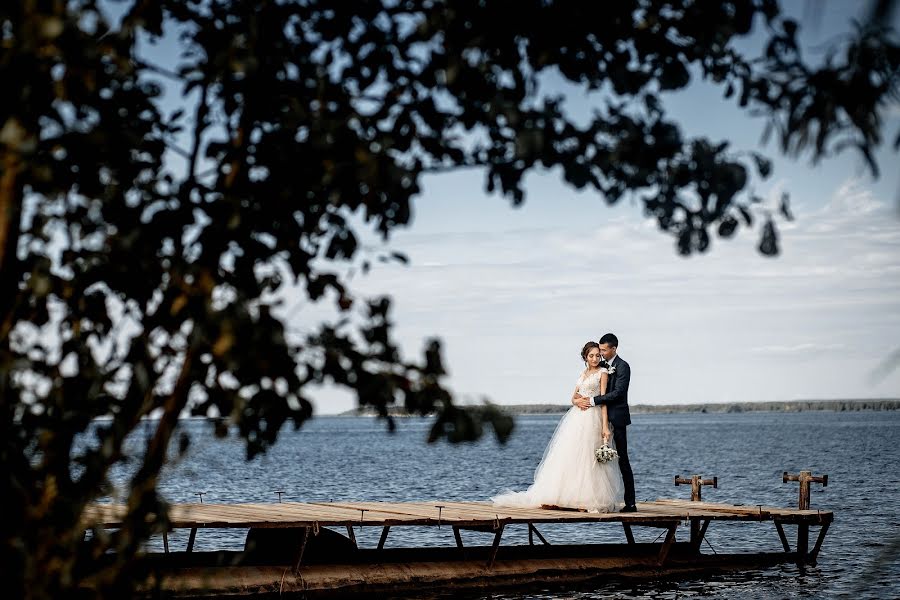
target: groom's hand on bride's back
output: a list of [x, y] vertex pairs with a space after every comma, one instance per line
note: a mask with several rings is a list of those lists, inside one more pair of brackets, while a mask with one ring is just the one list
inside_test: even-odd
[[592, 406], [592, 403], [590, 399], [580, 395], [576, 395], [573, 401], [573, 405], [578, 406], [581, 410], [586, 410]]

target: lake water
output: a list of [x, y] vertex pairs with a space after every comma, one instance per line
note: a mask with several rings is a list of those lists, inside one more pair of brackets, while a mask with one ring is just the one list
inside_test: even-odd
[[[750, 505], [797, 506], [798, 483], [782, 483], [782, 472], [804, 469], [829, 476], [829, 486], [812, 485], [811, 506], [836, 512], [816, 567], [802, 570], [792, 565], [722, 576], [630, 584], [611, 582], [584, 588], [507, 592], [473, 598], [660, 598], [719, 597], [742, 599], [846, 597], [900, 598], [900, 416], [899, 412], [803, 413], [636, 415], [628, 433], [638, 501], [667, 497], [690, 498], [690, 488], [673, 486], [675, 475], [718, 476], [719, 489], [703, 488], [704, 500]], [[476, 444], [427, 444], [428, 419], [399, 419], [397, 433], [388, 434], [384, 422], [364, 417], [317, 417], [298, 431], [284, 430], [276, 447], [263, 457], [248, 463], [237, 439], [215, 440], [207, 423], [192, 421], [183, 424], [194, 436], [188, 455], [168, 469], [160, 487], [171, 502], [197, 502], [195, 492], [204, 491], [204, 503], [277, 502], [276, 490], [285, 490], [284, 501], [372, 500], [395, 501], [485, 500], [503, 489], [526, 488], [560, 417], [556, 415], [519, 416], [513, 438], [503, 447], [491, 435]], [[704, 551], [779, 550], [781, 546], [773, 524], [725, 524], [711, 523]], [[613, 524], [541, 525], [540, 530], [551, 543], [624, 542], [622, 528]], [[393, 528], [387, 545], [454, 545], [451, 528]], [[242, 548], [244, 531], [200, 530], [197, 537], [196, 549]], [[360, 546], [376, 547], [381, 528], [356, 529]], [[512, 527], [504, 535], [504, 543], [528, 543], [525, 527]], [[462, 532], [466, 543], [489, 544], [491, 534]], [[653, 541], [659, 530], [635, 528], [637, 541]], [[186, 544], [186, 531], [169, 536], [174, 549]], [[811, 528], [811, 546], [819, 528]]]

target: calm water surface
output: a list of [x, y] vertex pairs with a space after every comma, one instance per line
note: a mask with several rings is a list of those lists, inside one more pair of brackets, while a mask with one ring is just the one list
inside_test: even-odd
[[[723, 576], [629, 584], [613, 582], [586, 587], [471, 596], [491, 599], [560, 598], [668, 598], [715, 597], [743, 599], [844, 597], [900, 598], [900, 493], [900, 413], [880, 412], [854, 413], [809, 412], [786, 414], [777, 413], [636, 415], [628, 435], [639, 501], [667, 497], [689, 498], [689, 487], [673, 487], [673, 476], [697, 473], [719, 477], [719, 489], [703, 488], [704, 500], [753, 505], [796, 506], [799, 484], [782, 484], [782, 472], [806, 469], [829, 476], [829, 486], [813, 486], [811, 505], [836, 512], [816, 567], [801, 571], [793, 565]], [[182, 424], [194, 437], [189, 454], [168, 469], [160, 487], [171, 502], [197, 502], [196, 492], [203, 491], [205, 503], [276, 502], [275, 490], [285, 490], [284, 501], [376, 500], [395, 501], [485, 500], [501, 490], [526, 488], [560, 417], [556, 415], [519, 417], [512, 439], [503, 447], [491, 437], [470, 445], [426, 444], [428, 419], [400, 419], [396, 434], [387, 434], [384, 423], [372, 418], [318, 417], [298, 431], [284, 431], [276, 447], [263, 457], [246, 463], [243, 447], [237, 439], [215, 440], [207, 423], [193, 421]], [[780, 543], [773, 524], [710, 524], [704, 551], [780, 550]], [[540, 530], [551, 543], [624, 542], [621, 526], [609, 524], [543, 525]], [[452, 529], [393, 528], [387, 545], [454, 545]], [[201, 530], [197, 535], [196, 549], [242, 548], [245, 531]], [[361, 547], [376, 547], [381, 529], [368, 526], [355, 532]], [[504, 543], [527, 543], [526, 528], [512, 527], [504, 534]], [[491, 534], [463, 532], [465, 543], [489, 544]], [[637, 541], [653, 541], [660, 531], [636, 528]], [[175, 532], [169, 539], [176, 549], [186, 544], [187, 532]], [[811, 546], [818, 528], [811, 529]]]

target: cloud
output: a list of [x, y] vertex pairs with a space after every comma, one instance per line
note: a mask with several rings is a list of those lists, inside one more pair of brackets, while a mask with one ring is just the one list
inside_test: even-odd
[[832, 216], [839, 219], [858, 220], [872, 214], [886, 209], [886, 205], [875, 197], [872, 191], [864, 185], [860, 178], [850, 178], [843, 183], [825, 206], [820, 216], [827, 217]]
[[[576, 353], [584, 342], [611, 330], [620, 335], [622, 352], [635, 370], [632, 403], [762, 400], [819, 397], [886, 395], [900, 387], [900, 376], [895, 375], [871, 389], [865, 376], [900, 338], [900, 225], [887, 204], [856, 179], [846, 179], [820, 208], [806, 212], [782, 232], [783, 255], [773, 260], [756, 252], [757, 231], [747, 231], [728, 241], [716, 240], [710, 253], [686, 259], [675, 254], [673, 241], [632, 210], [595, 209], [580, 199], [555, 198], [556, 211], [543, 211], [537, 218], [479, 222], [475, 230], [466, 230], [462, 220], [443, 230], [431, 220], [448, 208], [437, 200], [418, 209], [425, 226], [397, 235], [391, 246], [408, 254], [411, 265], [379, 265], [370, 276], [354, 283], [360, 293], [394, 295], [396, 331], [408, 356], [417, 355], [425, 338], [438, 334], [444, 341], [451, 387], [463, 395], [486, 396], [499, 403], [565, 402], [581, 367]], [[684, 363], [691, 364], [699, 376], [686, 379]], [[765, 374], [765, 385], [756, 383]]]

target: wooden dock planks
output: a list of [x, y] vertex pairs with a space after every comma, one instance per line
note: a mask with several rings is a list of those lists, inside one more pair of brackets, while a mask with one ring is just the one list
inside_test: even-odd
[[[174, 504], [169, 507], [169, 518], [172, 528], [238, 528], [261, 527], [344, 526], [452, 525], [467, 526], [473, 525], [496, 526], [501, 523], [620, 522], [626, 524], [639, 524], [647, 522], [676, 522], [692, 519], [739, 521], [776, 521], [780, 523], [823, 523], [832, 521], [833, 515], [830, 511], [801, 510], [761, 506], [744, 506], [683, 500], [661, 499], [656, 501], [639, 503], [637, 513], [592, 513], [552, 509], [502, 507], [486, 502], [433, 501], [427, 502], [369, 502], [345, 501], [302, 503], [287, 502], [281, 503], [215, 504], [206, 503]], [[85, 508], [82, 520], [86, 527], [97, 526], [112, 528], [119, 527], [125, 512], [125, 505], [95, 504]]]

